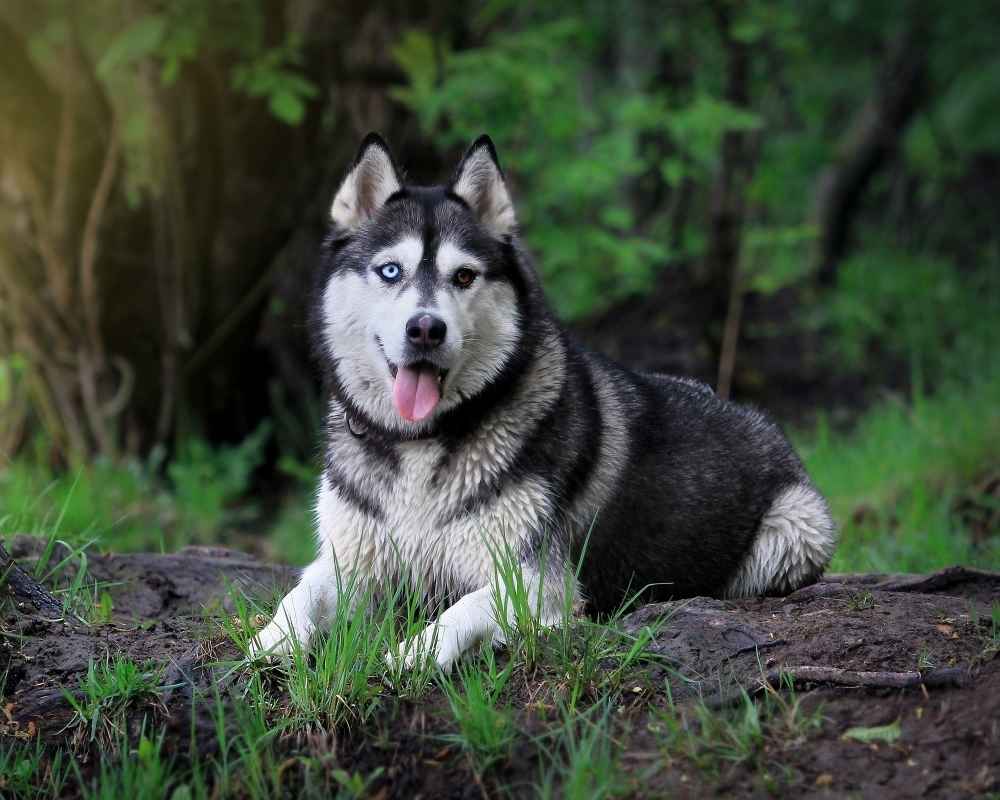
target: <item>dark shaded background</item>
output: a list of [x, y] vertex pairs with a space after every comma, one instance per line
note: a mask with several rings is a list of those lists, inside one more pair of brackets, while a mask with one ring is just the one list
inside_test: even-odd
[[847, 420], [882, 387], [906, 388], [915, 377], [932, 384], [948, 371], [975, 371], [995, 327], [1000, 171], [1000, 24], [990, 2], [697, 2], [463, 3], [145, 0], [74, 2], [7, 0], [0, 9], [0, 396], [0, 450], [12, 455], [40, 438], [53, 462], [173, 452], [192, 436], [215, 443], [241, 441], [267, 420], [273, 434], [268, 454], [309, 458], [320, 399], [303, 331], [311, 268], [333, 192], [364, 132], [380, 130], [414, 181], [445, 178], [468, 141], [483, 130], [493, 135], [513, 185], [523, 226], [555, 305], [589, 342], [636, 366], [694, 374], [729, 394], [763, 403], [787, 421], [804, 425], [819, 408]]

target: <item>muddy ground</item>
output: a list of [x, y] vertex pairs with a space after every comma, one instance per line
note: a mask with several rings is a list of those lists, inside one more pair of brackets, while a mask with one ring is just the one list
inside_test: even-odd
[[[1000, 575], [955, 568], [927, 576], [841, 575], [783, 597], [730, 602], [701, 598], [642, 607], [623, 620], [629, 631], [668, 617], [650, 647], [661, 659], [630, 678], [616, 705], [613, 726], [629, 797], [761, 796], [978, 797], [1000, 790], [1000, 659], [990, 608], [1000, 600]], [[108, 555], [89, 558], [88, 573], [106, 584], [114, 602], [110, 622], [94, 625], [51, 621], [27, 599], [12, 597], [3, 605], [0, 668], [7, 719], [0, 727], [4, 739], [36, 737], [53, 746], [66, 742], [64, 727], [71, 714], [61, 687], [74, 687], [91, 659], [115, 652], [168, 664], [165, 681], [173, 685], [152, 715], [187, 747], [191, 723], [190, 700], [220, 680], [216, 660], [237, 655], [218, 627], [206, 621], [205, 608], [225, 610], [229, 583], [266, 597], [292, 582], [293, 571], [222, 549], [190, 548], [174, 555]], [[538, 755], [528, 742], [554, 711], [543, 699], [551, 695], [552, 682], [525, 675], [513, 695], [519, 729], [527, 734], [507, 762], [476, 779], [468, 761], [440, 738], [455, 730], [446, 702], [436, 690], [419, 702], [396, 700], [388, 692], [380, 712], [366, 727], [309, 744], [312, 753], [327, 746], [341, 767], [366, 774], [384, 769], [370, 791], [379, 798], [526, 796], [539, 775]], [[742, 689], [760, 703], [798, 703], [797, 714], [816, 723], [781, 734], [777, 723], [751, 757], [736, 761], [669, 738], [664, 715], [689, 719], [695, 731], [701, 703], [724, 714], [744, 703]], [[863, 742], [843, 737], [849, 729], [891, 725], [899, 721], [896, 741]], [[30, 570], [38, 540], [17, 536], [6, 541], [11, 555]], [[210, 720], [196, 736], [211, 748]], [[91, 753], [84, 772], [99, 761]]]

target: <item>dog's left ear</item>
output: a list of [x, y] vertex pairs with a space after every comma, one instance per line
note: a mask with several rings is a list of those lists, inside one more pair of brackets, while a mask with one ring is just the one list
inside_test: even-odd
[[499, 163], [494, 145], [489, 136], [483, 134], [470, 146], [459, 165], [450, 184], [450, 190], [466, 202], [479, 221], [497, 238], [504, 238], [515, 233], [517, 224], [512, 201]]

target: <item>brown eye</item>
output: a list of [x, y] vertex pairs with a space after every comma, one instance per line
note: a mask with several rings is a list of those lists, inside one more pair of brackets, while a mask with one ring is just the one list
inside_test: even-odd
[[468, 268], [463, 267], [456, 271], [453, 277], [453, 283], [460, 288], [468, 288], [475, 280], [477, 276], [476, 272]]

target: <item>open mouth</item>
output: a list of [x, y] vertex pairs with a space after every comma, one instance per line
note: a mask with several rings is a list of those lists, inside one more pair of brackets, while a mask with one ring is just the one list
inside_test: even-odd
[[389, 370], [393, 380], [393, 403], [400, 416], [409, 421], [421, 421], [431, 414], [440, 401], [448, 370], [440, 367], [428, 361], [423, 360], [404, 365], [398, 365], [386, 359]]
[[[436, 370], [436, 378], [439, 384], [443, 384], [449, 370], [438, 366], [428, 361], [421, 360], [406, 366], [409, 368]], [[393, 379], [397, 378], [398, 368], [397, 364], [386, 359], [386, 361]]]

